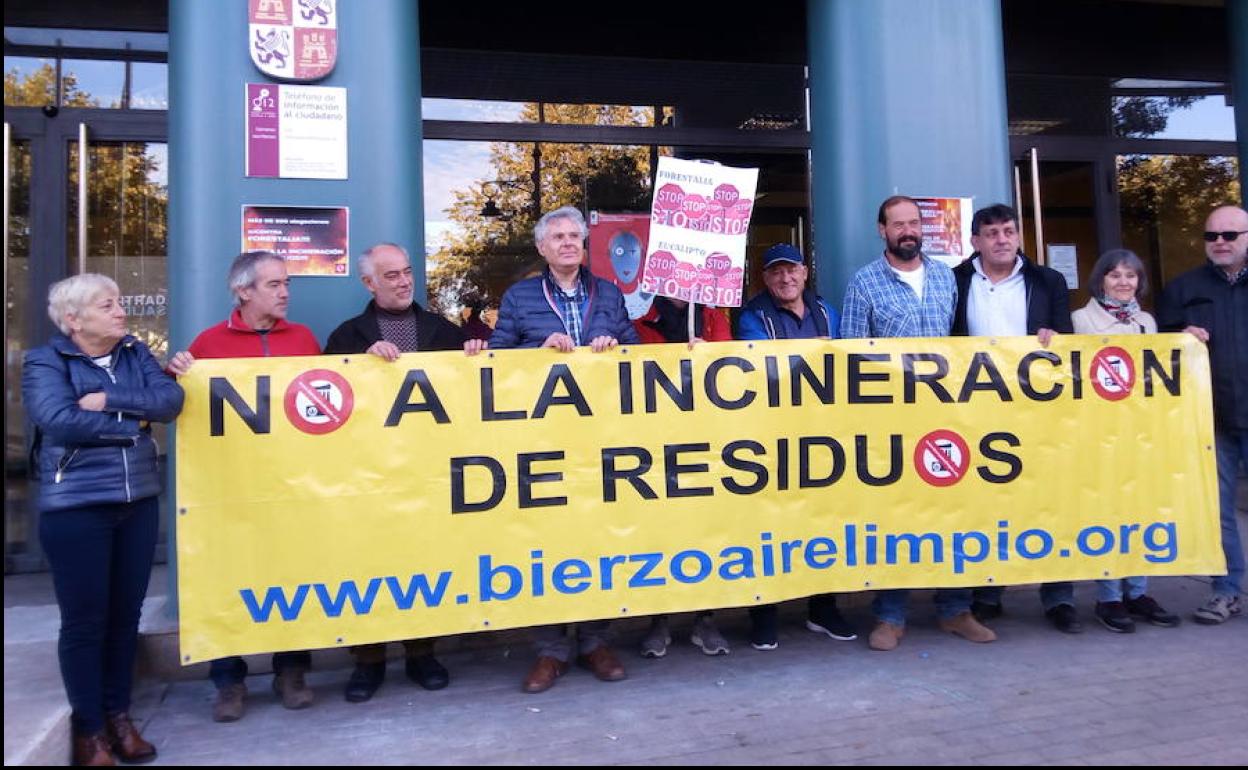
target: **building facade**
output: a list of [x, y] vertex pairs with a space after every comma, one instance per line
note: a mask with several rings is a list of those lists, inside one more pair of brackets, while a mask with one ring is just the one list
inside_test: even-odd
[[[83, 269], [115, 276], [135, 330], [162, 356], [229, 312], [223, 271], [240, 246], [244, 204], [348, 208], [350, 254], [382, 240], [406, 244], [418, 269], [422, 300], [453, 318], [472, 301], [490, 301], [538, 259], [529, 233], [537, 214], [565, 204], [608, 215], [648, 211], [654, 165], [666, 155], [761, 169], [748, 253], [755, 257], [775, 241], [793, 241], [808, 255], [818, 290], [836, 304], [852, 271], [880, 253], [874, 220], [879, 201], [893, 193], [1013, 202], [1022, 213], [1026, 252], [1043, 260], [1059, 254], [1080, 278], [1109, 247], [1131, 247], [1145, 259], [1155, 286], [1204, 259], [1198, 236], [1205, 211], [1218, 203], [1241, 201], [1248, 121], [1248, 0], [1157, 2], [1133, 0], [777, 0], [747, 18], [698, 4], [633, 3], [627, 6], [353, 0], [338, 4], [337, 65], [318, 85], [346, 89], [347, 175], [333, 180], [246, 176], [246, 85], [275, 84], [251, 63], [247, 0], [123, 0], [86, 7], [66, 0], [5, 0], [6, 572], [43, 568], [26, 476], [26, 432], [20, 396], [21, 353], [50, 334], [44, 299], [51, 282]], [[295, 277], [290, 316], [324, 335], [367, 300], [352, 268], [344, 275]], [[747, 294], [761, 286], [756, 270], [747, 280]]]

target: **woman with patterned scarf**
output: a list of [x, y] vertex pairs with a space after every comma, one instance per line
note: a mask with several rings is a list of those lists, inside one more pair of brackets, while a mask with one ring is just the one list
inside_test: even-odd
[[[1112, 335], [1157, 333], [1157, 325], [1154, 317], [1140, 308], [1139, 298], [1146, 294], [1148, 286], [1146, 271], [1139, 257], [1129, 249], [1115, 249], [1107, 252], [1098, 259], [1088, 279], [1088, 290], [1093, 295], [1087, 305], [1071, 314], [1076, 334]], [[1135, 617], [1164, 628], [1178, 626], [1180, 621], [1178, 616], [1165, 610], [1152, 598], [1147, 595], [1147, 577], [1140, 576], [1121, 579], [1098, 580], [1098, 599], [1094, 614], [1107, 629], [1119, 633], [1129, 633], [1135, 630]]]

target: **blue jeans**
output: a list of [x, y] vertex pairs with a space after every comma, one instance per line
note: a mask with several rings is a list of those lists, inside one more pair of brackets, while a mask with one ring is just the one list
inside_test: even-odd
[[[1042, 607], [1046, 612], [1060, 605], [1074, 606], [1074, 584], [1070, 582], [1041, 583], [1039, 591]], [[973, 592], [973, 601], [995, 605], [1001, 605], [1005, 586], [987, 586], [975, 588]]]
[[104, 730], [105, 715], [129, 710], [140, 615], [150, 576], [158, 526], [158, 499], [152, 497], [129, 503], [97, 505], [41, 513], [39, 525], [40, 541], [51, 566], [54, 589], [61, 614], [58, 654], [61, 672], [72, 712], [71, 723], [76, 733], [93, 734]]
[[1125, 597], [1131, 599], [1137, 599], [1146, 593], [1148, 578], [1143, 576], [1118, 579], [1097, 580], [1098, 592], [1098, 602], [1104, 603], [1113, 602], [1121, 602], [1124, 598], [1124, 583], [1126, 587]]
[[[905, 626], [909, 589], [895, 589], [878, 592], [873, 602], [872, 609], [877, 620], [897, 626]], [[936, 591], [934, 600], [940, 619], [948, 619], [968, 611], [971, 604], [971, 589], [941, 589]]]
[[[238, 655], [211, 661], [209, 677], [219, 690], [229, 685], [243, 683], [248, 673], [248, 667], [244, 659]], [[308, 670], [311, 665], [311, 654], [307, 651], [275, 652], [272, 657], [272, 668], [274, 673], [278, 674], [287, 669], [295, 669]]]
[[1235, 499], [1238, 469], [1242, 466], [1248, 466], [1248, 431], [1228, 431], [1216, 430], [1216, 443], [1219, 507], [1222, 535], [1222, 545], [1228, 569], [1226, 576], [1213, 576], [1212, 581], [1212, 590], [1215, 595], [1236, 596], [1241, 592], [1245, 568], [1245, 563], [1236, 516]]

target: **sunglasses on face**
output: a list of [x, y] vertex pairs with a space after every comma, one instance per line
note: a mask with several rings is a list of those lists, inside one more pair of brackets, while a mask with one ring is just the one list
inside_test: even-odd
[[1203, 237], [1206, 242], [1212, 243], [1217, 241], [1219, 237], [1228, 243], [1233, 242], [1242, 234], [1248, 233], [1248, 230], [1243, 231], [1220, 231], [1216, 232], [1210, 231], [1203, 232]]

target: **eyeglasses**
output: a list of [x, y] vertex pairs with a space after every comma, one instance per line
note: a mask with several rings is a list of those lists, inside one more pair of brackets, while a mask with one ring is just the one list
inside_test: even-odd
[[1203, 233], [1203, 237], [1206, 242], [1213, 243], [1217, 241], [1219, 237], [1229, 243], [1236, 241], [1239, 235], [1248, 233], [1248, 229], [1243, 231], [1219, 231], [1217, 232], [1207, 231]]

